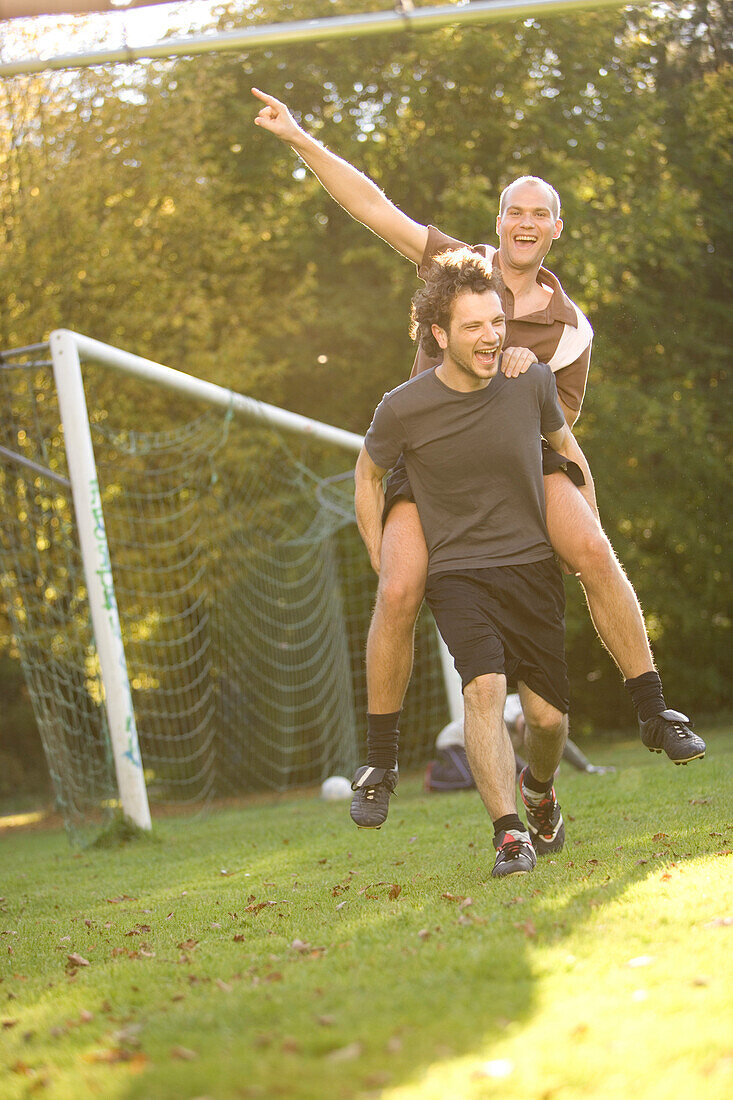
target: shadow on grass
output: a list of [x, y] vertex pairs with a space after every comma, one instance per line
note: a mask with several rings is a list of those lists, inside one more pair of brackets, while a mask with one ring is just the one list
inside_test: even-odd
[[[325, 807], [316, 801], [230, 811], [199, 833], [171, 823], [161, 829], [162, 843], [144, 851], [134, 844], [117, 851], [88, 853], [89, 879], [114, 865], [116, 892], [132, 895], [115, 909], [118, 943], [140, 946], [122, 938], [137, 920], [154, 926], [148, 936], [157, 957], [148, 961], [99, 956], [112, 1018], [142, 1024], [135, 1077], [118, 1068], [111, 1096], [165, 1100], [291, 1097], [300, 1100], [348, 1100], [418, 1081], [431, 1066], [467, 1056], [484, 1059], [509, 1029], [524, 1027], [536, 1013], [542, 951], [556, 946], [669, 861], [688, 860], [723, 847], [717, 837], [717, 766], [665, 771], [656, 758], [605, 778], [561, 777], [561, 795], [568, 820], [568, 845], [553, 863], [544, 858], [533, 876], [493, 881], [489, 822], [475, 794], [425, 796], [413, 780], [395, 802], [388, 827], [376, 834], [354, 831], [345, 805]], [[110, 914], [99, 888], [88, 885], [80, 903]], [[101, 1016], [99, 989], [90, 985], [88, 1007]], [[190, 1062], [170, 1052], [181, 1049], [196, 1052]], [[42, 1015], [51, 1027], [54, 1015], [46, 1002]], [[161, 916], [176, 908], [168, 926]], [[181, 950], [190, 937], [197, 947]]]
[[[489, 877], [493, 856], [485, 813], [473, 795], [425, 796], [410, 788], [383, 833], [347, 835], [348, 848], [319, 859], [313, 843], [289, 844], [289, 866], [300, 866], [306, 879], [317, 863], [327, 861], [337, 879], [320, 876], [312, 905], [279, 914], [265, 909], [268, 939], [248, 971], [249, 985], [238, 998], [236, 1042], [213, 1021], [209, 1038], [223, 1062], [208, 1065], [196, 1084], [210, 1097], [353, 1098], [417, 1082], [432, 1065], [471, 1056], [487, 1059], [492, 1046], [510, 1030], [523, 1027], [537, 1011], [537, 967], [543, 948], [553, 948], [670, 861], [691, 860], [720, 846], [708, 836], [710, 820], [699, 830], [688, 798], [684, 815], [671, 796], [699, 788], [702, 772], [689, 785], [641, 766], [599, 788], [597, 779], [578, 778], [566, 788], [580, 808], [570, 828], [568, 849], [552, 863], [543, 859], [533, 876], [496, 882]], [[127, 1097], [176, 1096], [180, 1084], [167, 1073], [151, 1072], [130, 1085]], [[257, 852], [258, 860], [282, 864], [282, 835]], [[242, 1079], [235, 1085], [225, 1063], [237, 1066]]]

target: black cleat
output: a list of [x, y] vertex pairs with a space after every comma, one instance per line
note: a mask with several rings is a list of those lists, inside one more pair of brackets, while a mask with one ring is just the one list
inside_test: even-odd
[[499, 833], [492, 841], [497, 851], [497, 855], [492, 872], [492, 877], [502, 877], [514, 874], [526, 874], [532, 871], [536, 865], [537, 857], [528, 832], [524, 830], [511, 829]]
[[519, 789], [527, 814], [528, 827], [537, 856], [559, 851], [563, 848], [565, 839], [565, 828], [560, 807], [553, 787], [549, 794], [541, 794], [528, 789], [524, 785], [525, 768], [519, 779]]
[[704, 757], [706, 750], [706, 743], [692, 731], [690, 719], [682, 713], [668, 709], [645, 721], [639, 720], [641, 741], [652, 752], [660, 753], [664, 751], [675, 764], [686, 764], [690, 761]]
[[354, 793], [350, 809], [351, 819], [361, 828], [380, 828], [387, 818], [390, 798], [395, 789], [398, 779], [397, 770], [382, 769], [366, 765], [357, 769], [351, 786]]

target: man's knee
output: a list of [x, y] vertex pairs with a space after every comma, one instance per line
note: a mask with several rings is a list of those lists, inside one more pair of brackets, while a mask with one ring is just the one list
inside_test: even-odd
[[606, 577], [620, 568], [609, 540], [598, 523], [594, 523], [587, 526], [573, 541], [571, 558], [567, 563], [573, 571], [581, 574], [581, 578]]
[[467, 708], [477, 710], [484, 710], [488, 707], [499, 705], [503, 708], [506, 694], [506, 678], [503, 674], [489, 673], [475, 677], [463, 689], [464, 700]]
[[565, 730], [567, 723], [567, 715], [560, 711], [545, 700], [537, 699], [531, 705], [527, 705], [525, 709], [525, 719], [533, 734], [540, 736], [554, 737]]
[[399, 572], [380, 574], [377, 596], [377, 609], [391, 618], [416, 619], [424, 596], [425, 577], [421, 570], [415, 573], [403, 570]]

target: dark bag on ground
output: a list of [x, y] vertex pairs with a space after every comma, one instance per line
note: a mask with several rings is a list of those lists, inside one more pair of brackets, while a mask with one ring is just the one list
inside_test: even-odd
[[428, 765], [425, 778], [425, 789], [433, 791], [447, 791], [471, 789], [476, 788], [465, 750], [462, 746], [456, 745], [437, 752], [437, 759]]

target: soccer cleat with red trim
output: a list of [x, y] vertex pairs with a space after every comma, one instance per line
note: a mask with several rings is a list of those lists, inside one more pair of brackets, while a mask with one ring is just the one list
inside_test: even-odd
[[519, 778], [519, 789], [527, 814], [528, 827], [537, 856], [559, 851], [563, 848], [565, 840], [565, 828], [560, 807], [553, 787], [549, 793], [534, 792], [526, 787], [524, 782], [527, 768], [525, 768]]
[[387, 818], [390, 798], [395, 789], [398, 779], [397, 770], [375, 768], [367, 765], [357, 769], [351, 786], [354, 793], [350, 809], [350, 817], [361, 828], [380, 828]]
[[706, 745], [702, 738], [693, 732], [691, 720], [682, 713], [669, 709], [644, 721], [639, 721], [641, 741], [652, 752], [661, 753], [663, 750], [676, 765], [686, 765], [689, 761], [705, 757]]
[[524, 830], [510, 829], [501, 832], [494, 837], [493, 843], [497, 853], [492, 873], [492, 877], [503, 877], [514, 874], [528, 874], [536, 867], [537, 857], [528, 832]]

